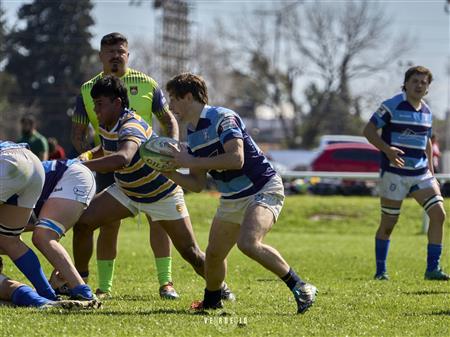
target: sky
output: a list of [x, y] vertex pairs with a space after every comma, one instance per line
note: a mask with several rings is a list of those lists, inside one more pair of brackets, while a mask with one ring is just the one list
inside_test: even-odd
[[[445, 1], [441, 0], [389, 0], [379, 2], [393, 18], [391, 29], [393, 34], [405, 32], [413, 38], [414, 45], [410, 52], [401, 60], [402, 65], [398, 65], [391, 74], [380, 78], [374, 87], [380, 97], [385, 99], [392, 96], [401, 86], [403, 79], [403, 75], [408, 63], [425, 65], [433, 72], [435, 78], [426, 99], [436, 117], [443, 118], [450, 107], [450, 76], [447, 70], [450, 64], [450, 15], [444, 11]], [[93, 36], [92, 45], [97, 49], [102, 36], [113, 31], [119, 31], [125, 34], [131, 41], [142, 38], [151, 39], [155, 32], [154, 23], [156, 19], [155, 11], [152, 6], [153, 1], [142, 1], [141, 6], [129, 6], [129, 0], [94, 0], [93, 17], [96, 23], [92, 30]], [[251, 11], [257, 9], [269, 9], [281, 2], [256, 0], [252, 1], [232, 0], [222, 1], [198, 0], [190, 2], [193, 8], [191, 19], [194, 23], [193, 34], [207, 34], [208, 30], [212, 29], [215, 20], [221, 19], [225, 24], [234, 22], [234, 18], [244, 11]], [[6, 16], [9, 24], [16, 23], [16, 11], [21, 5], [31, 1], [3, 0], [2, 5], [6, 12]], [[344, 2], [344, 0], [324, 1], [322, 3], [333, 3]], [[367, 113], [366, 118], [371, 114]]]

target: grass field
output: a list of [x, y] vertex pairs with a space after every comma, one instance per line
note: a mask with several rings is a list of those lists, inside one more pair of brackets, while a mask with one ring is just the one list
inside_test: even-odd
[[[329, 197], [293, 196], [287, 198], [281, 217], [266, 241], [279, 249], [285, 258], [302, 277], [316, 285], [321, 290], [316, 303], [304, 316], [295, 315], [296, 305], [286, 286], [273, 275], [244, 256], [235, 248], [231, 251], [227, 281], [238, 297], [236, 304], [226, 303], [226, 316], [195, 316], [187, 310], [192, 300], [201, 298], [204, 286], [203, 282], [174, 251], [173, 275], [176, 288], [182, 296], [180, 301], [170, 302], [160, 300], [157, 291], [158, 287], [153, 259], [148, 246], [148, 228], [143, 217], [140, 226], [136, 220], [127, 220], [121, 229], [119, 254], [114, 285], [114, 298], [104, 302], [103, 309], [92, 312], [64, 312], [0, 307], [0, 336], [288, 336], [450, 336], [450, 283], [423, 281], [426, 257], [426, 236], [420, 234], [422, 211], [413, 200], [405, 201], [399, 223], [393, 235], [388, 263], [391, 282], [372, 281], [374, 270], [374, 235], [379, 219], [378, 199], [367, 197]], [[186, 198], [200, 246], [205, 249], [210, 222], [218, 199], [208, 194], [190, 195]], [[442, 260], [443, 269], [450, 270], [447, 225], [445, 253]], [[24, 280], [6, 258], [6, 274]], [[92, 264], [91, 285], [96, 286], [95, 264]], [[71, 233], [63, 240], [66, 247], [71, 245]], [[50, 272], [49, 265], [45, 264], [46, 272]], [[450, 205], [446, 202], [447, 211]]]

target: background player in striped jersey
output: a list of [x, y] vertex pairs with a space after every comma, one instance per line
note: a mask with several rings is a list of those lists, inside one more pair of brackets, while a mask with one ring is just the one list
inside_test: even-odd
[[[147, 166], [141, 158], [138, 150], [140, 145], [152, 135], [152, 129], [141, 117], [128, 109], [128, 99], [126, 89], [119, 78], [112, 76], [106, 76], [97, 80], [91, 91], [95, 106], [95, 111], [100, 122], [99, 133], [101, 137], [101, 145], [92, 150], [93, 159], [83, 162], [87, 167], [96, 172], [114, 172], [116, 182], [96, 196], [75, 227], [74, 236], [74, 255], [77, 268], [82, 272], [86, 270], [88, 266], [89, 258], [83, 257], [81, 262], [76, 259], [86, 253], [85, 246], [89, 244], [94, 230], [101, 226], [108, 226], [118, 220], [135, 215], [140, 211], [145, 213], [149, 221], [159, 224], [167, 231], [175, 247], [184, 259], [188, 261], [199, 275], [204, 276], [204, 254], [199, 248], [194, 235], [188, 212], [185, 205], [183, 192], [181, 188], [158, 172]], [[234, 297], [224, 283], [220, 286], [222, 299], [233, 299]]]
[[[449, 276], [441, 270], [439, 263], [442, 251], [443, 227], [446, 216], [438, 182], [434, 177], [432, 157], [432, 145], [430, 140], [432, 127], [432, 114], [429, 108], [422, 98], [427, 94], [432, 78], [432, 73], [427, 68], [420, 66], [415, 66], [406, 71], [402, 88], [403, 92], [398, 94], [382, 103], [378, 110], [374, 113], [364, 129], [364, 134], [368, 140], [382, 152], [381, 163], [381, 183], [380, 187], [381, 207], [381, 218], [380, 225], [376, 233], [375, 243], [376, 259], [376, 270], [375, 279], [384, 280], [389, 279], [386, 267], [386, 262], [390, 241], [390, 236], [398, 219], [403, 199], [408, 195], [412, 196], [419, 204], [423, 206], [430, 219], [428, 234], [427, 261], [427, 267], [425, 273], [425, 279], [434, 280], [449, 280]], [[381, 128], [381, 137], [376, 131]]]
[[62, 236], [74, 225], [91, 201], [95, 193], [95, 180], [91, 171], [77, 160], [54, 160], [42, 162], [45, 173], [45, 182], [42, 192], [34, 210], [37, 220], [32, 227], [33, 231], [32, 240], [34, 244], [49, 261], [58, 273], [54, 272], [50, 281], [54, 288], [58, 288], [58, 279], [63, 279], [63, 284], [67, 282], [68, 292], [72, 299], [89, 300], [95, 299], [89, 286], [85, 284], [75, 267], [69, 255], [65, 249], [59, 242]]
[[[81, 153], [92, 148], [87, 140], [89, 122], [95, 128], [95, 145], [99, 145], [98, 120], [94, 110], [94, 103], [90, 95], [90, 91], [97, 79], [109, 74], [120, 77], [128, 90], [128, 97], [130, 104], [130, 109], [138, 113], [151, 127], [153, 114], [156, 116], [166, 136], [178, 139], [178, 126], [176, 121], [169, 109], [164, 96], [155, 80], [143, 73], [128, 67], [129, 50], [127, 38], [119, 33], [111, 33], [104, 36], [101, 41], [99, 57], [103, 67], [103, 71], [82, 85], [81, 94], [78, 98], [73, 119], [72, 142], [76, 149]], [[97, 261], [99, 284], [97, 291], [98, 297], [107, 297], [111, 293], [115, 258], [117, 254], [117, 243], [120, 220], [108, 226], [101, 226], [97, 244]], [[174, 299], [179, 297], [173, 286], [171, 274], [171, 242], [165, 230], [156, 222], [150, 222], [150, 242], [155, 258], [158, 275], [160, 297], [168, 299]], [[97, 192], [101, 191], [114, 183], [113, 173], [102, 173], [98, 172], [96, 176], [97, 184]], [[91, 253], [77, 258], [78, 262], [92, 255], [93, 245], [86, 247]], [[81, 157], [91, 158], [91, 152], [87, 151]], [[83, 275], [87, 280], [88, 272], [87, 268]]]
[[284, 191], [281, 178], [275, 171], [248, 133], [242, 120], [234, 111], [221, 107], [208, 106], [208, 97], [206, 84], [201, 77], [189, 73], [185, 73], [174, 77], [168, 82], [166, 87], [169, 94], [171, 109], [181, 122], [188, 124], [188, 140], [189, 150], [184, 148], [178, 149], [174, 148], [175, 163], [180, 167], [189, 168], [189, 174], [171, 172], [165, 175], [190, 191], [199, 192], [206, 187], [206, 177], [207, 171], [212, 176], [221, 194], [220, 204], [211, 227], [206, 255], [205, 267], [206, 285], [203, 302], [193, 303], [193, 309], [222, 308], [220, 288], [226, 273], [226, 257], [235, 243], [242, 252], [281, 278], [292, 292], [297, 303], [297, 313], [303, 313], [313, 304], [317, 291], [316, 287], [301, 280], [276, 249], [262, 242], [264, 238], [278, 218], [284, 201]]

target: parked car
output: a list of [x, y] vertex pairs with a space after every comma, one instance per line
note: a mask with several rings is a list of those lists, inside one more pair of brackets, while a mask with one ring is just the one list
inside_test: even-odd
[[[327, 145], [323, 150], [312, 162], [310, 167], [311, 171], [350, 172], [378, 172], [380, 168], [380, 151], [372, 145], [368, 143], [338, 143]], [[355, 195], [367, 195], [374, 194], [376, 185], [374, 181], [366, 181], [334, 178], [324, 180], [320, 183], [312, 187], [311, 192], [323, 195], [333, 194]]]
[[327, 145], [319, 155], [311, 162], [311, 171], [351, 172], [378, 172], [380, 168], [380, 151], [372, 145], [367, 143], [337, 143], [335, 144]]

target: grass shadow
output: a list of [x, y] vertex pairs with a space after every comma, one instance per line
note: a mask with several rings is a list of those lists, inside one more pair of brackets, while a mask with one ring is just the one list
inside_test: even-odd
[[188, 310], [184, 309], [165, 309], [143, 310], [134, 311], [132, 310], [127, 311], [121, 310], [107, 310], [102, 309], [98, 310], [78, 310], [74, 311], [69, 310], [65, 311], [57, 310], [49, 310], [43, 311], [44, 314], [63, 315], [81, 315], [112, 316], [147, 316], [163, 314], [185, 315], [189, 315], [192, 313]]
[[422, 290], [418, 291], [409, 291], [403, 292], [403, 294], [408, 295], [417, 295], [421, 296], [425, 295], [435, 295], [450, 294], [450, 291], [431, 290]]

